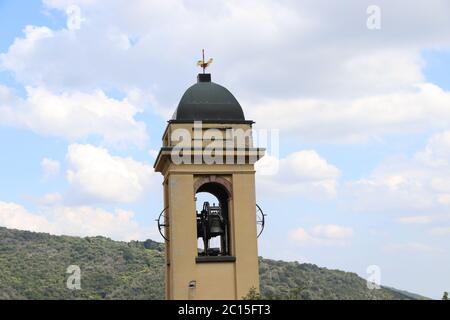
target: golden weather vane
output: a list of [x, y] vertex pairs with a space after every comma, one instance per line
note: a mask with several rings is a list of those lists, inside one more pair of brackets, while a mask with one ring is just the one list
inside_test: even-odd
[[204, 49], [202, 49], [202, 60], [200, 60], [197, 62], [197, 66], [199, 66], [203, 69], [203, 73], [205, 73], [205, 69], [213, 62], [213, 60], [211, 57], [206, 63], [205, 60], [204, 53]]

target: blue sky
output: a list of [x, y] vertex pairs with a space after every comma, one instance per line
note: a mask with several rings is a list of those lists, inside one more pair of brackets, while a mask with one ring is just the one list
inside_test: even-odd
[[[161, 240], [155, 229], [154, 220], [162, 208], [161, 177], [151, 169], [166, 123], [186, 88], [195, 81], [197, 70], [195, 64], [203, 47], [216, 60], [210, 69], [214, 81], [227, 87], [239, 99], [247, 117], [256, 121], [256, 129], [280, 129], [279, 154], [266, 156], [257, 168], [257, 201], [268, 215], [268, 227], [259, 241], [260, 255], [270, 258], [311, 262], [322, 266], [355, 272], [366, 278], [368, 265], [380, 266], [382, 283], [437, 298], [450, 289], [450, 179], [450, 50], [449, 19], [445, 14], [450, 8], [446, 1], [389, 2], [377, 1], [381, 12], [381, 30], [369, 30], [366, 26], [368, 1], [345, 1], [337, 5], [319, 1], [278, 2], [274, 1], [217, 2], [200, 5], [191, 1], [151, 2], [56, 0], [19, 2], [0, 0], [0, 225], [12, 228], [82, 236], [99, 234], [122, 240], [151, 238]], [[274, 174], [266, 175], [264, 167], [275, 162], [281, 169]]]

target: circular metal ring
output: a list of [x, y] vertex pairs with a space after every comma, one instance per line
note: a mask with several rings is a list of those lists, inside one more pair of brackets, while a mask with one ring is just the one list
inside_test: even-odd
[[262, 233], [265, 227], [265, 217], [266, 215], [258, 204], [256, 204], [257, 211], [256, 212], [257, 226], [260, 225], [260, 229], [257, 235], [258, 239], [259, 237]]
[[158, 230], [161, 236], [167, 241], [169, 241], [169, 239], [165, 237], [165, 232], [163, 232], [167, 226], [168, 228], [168, 224], [163, 223], [162, 224], [161, 219], [168, 208], [169, 207], [165, 207], [161, 212], [158, 217], [158, 219], [156, 219], [158, 227]]

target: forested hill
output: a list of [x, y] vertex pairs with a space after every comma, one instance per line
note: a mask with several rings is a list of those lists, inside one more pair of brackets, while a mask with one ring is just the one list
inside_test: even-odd
[[[0, 227], [0, 299], [164, 299], [164, 245], [150, 240], [142, 242], [121, 242], [102, 237], [88, 237], [84, 238], [65, 236], [55, 236], [47, 234], [7, 229]], [[376, 290], [367, 290], [366, 281], [355, 274], [336, 270], [330, 270], [311, 264], [300, 264], [296, 262], [276, 261], [260, 258], [261, 291], [263, 298], [274, 299], [410, 299], [420, 297], [398, 290], [387, 288]], [[81, 290], [69, 290], [66, 286], [68, 276], [66, 272], [69, 265], [78, 265], [81, 270]]]

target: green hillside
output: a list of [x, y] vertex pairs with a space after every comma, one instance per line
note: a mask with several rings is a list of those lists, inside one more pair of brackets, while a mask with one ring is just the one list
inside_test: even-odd
[[[149, 240], [142, 242], [121, 242], [102, 237], [88, 237], [84, 238], [64, 236], [55, 236], [47, 234], [13, 230], [0, 227], [0, 299], [164, 299], [164, 248], [162, 244]], [[274, 299], [411, 299], [413, 295], [387, 288], [368, 291], [365, 280], [352, 273], [318, 267], [314, 265], [270, 260], [261, 258], [260, 265], [261, 291], [263, 298]], [[82, 270], [81, 290], [70, 290], [66, 288], [67, 277], [66, 270], [69, 265], [78, 265]]]

